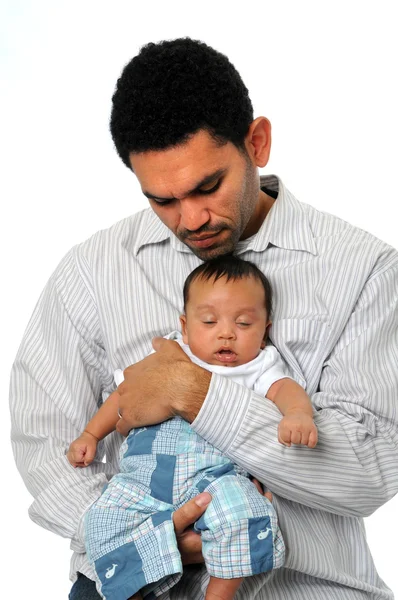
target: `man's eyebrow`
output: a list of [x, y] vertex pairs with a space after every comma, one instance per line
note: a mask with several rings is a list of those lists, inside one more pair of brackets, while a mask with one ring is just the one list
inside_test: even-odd
[[[216, 179], [220, 178], [225, 173], [227, 169], [223, 168], [218, 170], [213, 173], [206, 176], [200, 181], [196, 184], [194, 188], [188, 191], [184, 196], [188, 196], [200, 190], [200, 188]], [[173, 197], [166, 198], [155, 196], [146, 190], [142, 190], [142, 193], [149, 199], [164, 201], [172, 201], [177, 199]]]

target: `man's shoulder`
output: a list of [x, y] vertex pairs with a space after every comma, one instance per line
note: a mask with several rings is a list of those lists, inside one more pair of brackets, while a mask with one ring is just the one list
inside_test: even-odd
[[[311, 254], [314, 260], [325, 260], [328, 266], [337, 261], [342, 265], [347, 263], [350, 267], [361, 257], [360, 262], [365, 270], [372, 271], [373, 265], [387, 256], [387, 263], [398, 261], [398, 251], [372, 234], [349, 222], [340, 217], [318, 209], [314, 205], [303, 202], [294, 196], [278, 177], [271, 175], [262, 177], [261, 181], [263, 190], [269, 188], [278, 192], [274, 210], [270, 212], [270, 221], [265, 220], [262, 230], [265, 241], [269, 240], [274, 246], [291, 250], [305, 251]], [[263, 242], [263, 249], [269, 246]]]
[[151, 209], [144, 209], [117, 222], [108, 228], [98, 231], [84, 241], [70, 248], [68, 252], [64, 255], [56, 267], [50, 278], [57, 286], [65, 290], [83, 282], [88, 289], [92, 289], [92, 278], [95, 274], [102, 277], [107, 276], [111, 268], [116, 269], [125, 261], [126, 253], [131, 259], [143, 239], [150, 243], [152, 232], [158, 225], [155, 220], [156, 216]]
[[300, 203], [308, 217], [308, 222], [313, 236], [320, 254], [328, 253], [328, 250], [339, 248], [340, 252], [342, 256], [348, 253], [356, 254], [360, 253], [364, 253], [375, 260], [385, 257], [389, 263], [394, 263], [398, 266], [398, 251], [390, 245], [369, 232], [337, 216], [304, 203]]
[[84, 257], [89, 260], [91, 258], [98, 259], [105, 251], [109, 257], [109, 254], [127, 251], [134, 254], [142, 244], [154, 242], [158, 241], [161, 236], [165, 237], [164, 226], [152, 210], [148, 208], [131, 215], [115, 223], [108, 228], [96, 232], [86, 240], [75, 247], [77, 255]]

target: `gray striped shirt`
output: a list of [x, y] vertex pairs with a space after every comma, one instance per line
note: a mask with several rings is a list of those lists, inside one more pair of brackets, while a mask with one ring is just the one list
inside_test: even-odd
[[[291, 376], [306, 388], [313, 402], [320, 441], [315, 449], [299, 446], [287, 448], [277, 442], [278, 409], [259, 395], [213, 373], [208, 394], [193, 426], [197, 432], [271, 489], [287, 548], [285, 568], [245, 579], [236, 598], [264, 600], [392, 599], [392, 593], [378, 576], [367, 545], [362, 518], [390, 499], [398, 490], [397, 398], [398, 394], [398, 253], [385, 243], [335, 217], [298, 202], [275, 176], [262, 177], [261, 186], [278, 192], [278, 197], [257, 234], [239, 243], [237, 254], [258, 264], [271, 281], [275, 296], [275, 308], [270, 337], [286, 362]], [[73, 248], [61, 262], [44, 289], [26, 331], [13, 368], [11, 383], [12, 441], [17, 465], [34, 500], [28, 512], [34, 522], [72, 540], [71, 577], [78, 571], [93, 577], [85, 556], [81, 517], [117, 468], [117, 452], [122, 438], [115, 432], [99, 445], [96, 461], [86, 469], [73, 469], [64, 453], [114, 387], [113, 372], [144, 358], [151, 350], [151, 338], [179, 328], [183, 281], [201, 261], [165, 227], [149, 208], [122, 221]], [[181, 581], [165, 598], [190, 600], [202, 598], [208, 580], [204, 566], [187, 567]]]

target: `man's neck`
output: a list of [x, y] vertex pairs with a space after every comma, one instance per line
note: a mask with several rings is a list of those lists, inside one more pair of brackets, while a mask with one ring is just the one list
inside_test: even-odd
[[250, 221], [242, 235], [240, 239], [245, 240], [253, 235], [258, 232], [268, 213], [275, 201], [275, 198], [265, 192], [261, 189], [259, 193], [259, 200], [256, 206], [254, 213], [251, 218]]

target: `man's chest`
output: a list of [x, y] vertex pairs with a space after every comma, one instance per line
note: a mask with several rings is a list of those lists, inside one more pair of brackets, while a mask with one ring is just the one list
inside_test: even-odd
[[[274, 296], [274, 307], [270, 337], [299, 383], [306, 386], [309, 393], [316, 391], [324, 362], [330, 352], [352, 309], [341, 293], [344, 283], [343, 279], [336, 269], [331, 269], [325, 262], [304, 252], [287, 251], [272, 247], [263, 252], [246, 252], [240, 256], [256, 263], [270, 280]], [[152, 349], [151, 342], [152, 338], [180, 328], [179, 318], [183, 308], [183, 287], [186, 277], [201, 262], [195, 255], [152, 246], [139, 253], [138, 257], [124, 257], [123, 263], [115, 264], [111, 275], [106, 272], [98, 272], [95, 281], [98, 312], [106, 351], [113, 368], [123, 368], [144, 358]]]

